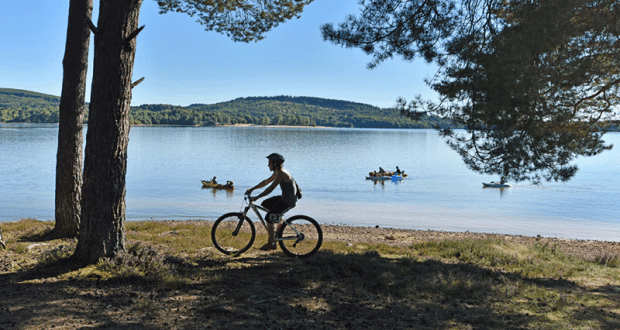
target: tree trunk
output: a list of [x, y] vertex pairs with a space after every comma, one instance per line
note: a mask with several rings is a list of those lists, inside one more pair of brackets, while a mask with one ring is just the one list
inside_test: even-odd
[[87, 77], [88, 55], [90, 40], [90, 31], [86, 19], [92, 19], [93, 0], [71, 0], [70, 3], [65, 53], [63, 61], [63, 81], [59, 111], [59, 126], [56, 177], [55, 214], [55, 225], [52, 235], [56, 238], [62, 238], [77, 237], [78, 233], [81, 211], [82, 165], [83, 130], [83, 121], [85, 109], [85, 90]]
[[74, 257], [82, 263], [95, 263], [100, 258], [113, 256], [124, 248], [125, 194], [125, 182], [128, 139], [130, 127], [129, 114], [131, 98], [131, 80], [135, 56], [136, 38], [141, 0], [101, 0], [97, 30], [95, 34], [94, 65], [84, 166], [84, 180], [82, 194], [82, 215], [79, 238]]

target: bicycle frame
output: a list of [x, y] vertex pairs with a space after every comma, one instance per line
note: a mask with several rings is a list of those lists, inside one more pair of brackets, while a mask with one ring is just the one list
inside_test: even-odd
[[[266, 222], [258, 210], [261, 210], [267, 213], [269, 210], [260, 205], [254, 204], [251, 200], [249, 195], [244, 195], [244, 204], [247, 200], [248, 204], [242, 213], [244, 219], [246, 216], [250, 209], [252, 209], [259, 219], [266, 230], [268, 230]], [[282, 213], [278, 222], [279, 226], [287, 225], [296, 233], [296, 237], [288, 237], [276, 238], [275, 241], [292, 240], [302, 241], [305, 236], [295, 228], [284, 218]], [[243, 221], [240, 221], [237, 227], [233, 233], [234, 236], [236, 236], [242, 225]], [[284, 211], [285, 214], [290, 209]]]

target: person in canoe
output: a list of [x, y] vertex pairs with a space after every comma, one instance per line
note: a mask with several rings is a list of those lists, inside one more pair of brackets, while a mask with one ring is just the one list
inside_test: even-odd
[[227, 181], [225, 186], [228, 187], [232, 188], [234, 186], [234, 182], [229, 180]]
[[401, 171], [397, 165], [396, 168], [396, 175], [402, 175], [400, 174], [404, 172], [401, 172]]
[[379, 174], [382, 176], [386, 175], [385, 174], [385, 170], [381, 167], [379, 167]]
[[217, 179], [215, 175], [210, 182], [213, 184], [217, 184], [217, 180], [215, 179]]
[[273, 153], [266, 157], [269, 159], [268, 166], [273, 173], [270, 177], [260, 182], [260, 183], [246, 191], [246, 195], [250, 195], [254, 190], [262, 188], [271, 183], [265, 190], [255, 197], [251, 197], [251, 201], [255, 201], [268, 195], [279, 185], [281, 189], [281, 195], [274, 196], [263, 201], [261, 205], [270, 211], [265, 216], [269, 236], [268, 241], [260, 250], [267, 251], [276, 249], [275, 238], [274, 224], [280, 220], [281, 214], [296, 206], [299, 194], [297, 185], [293, 177], [289, 171], [283, 168], [284, 158], [281, 154]]

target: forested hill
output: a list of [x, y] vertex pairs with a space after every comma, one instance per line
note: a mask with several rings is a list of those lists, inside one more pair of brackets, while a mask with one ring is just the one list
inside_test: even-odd
[[58, 122], [58, 109], [60, 102], [60, 97], [45, 94], [22, 90], [12, 89], [0, 88], [0, 122], [26, 122], [49, 123]]
[[[365, 104], [346, 101], [307, 97], [277, 96], [275, 97], [253, 97], [239, 98], [231, 101], [213, 104], [193, 104], [187, 107], [161, 104], [147, 104], [131, 108], [131, 120], [133, 125], [191, 125], [208, 126], [242, 124], [270, 125], [349, 127], [380, 128], [430, 128], [438, 125], [445, 126], [449, 124], [436, 118], [425, 117], [418, 123], [402, 116], [394, 109], [383, 109]], [[58, 109], [60, 97], [22, 90], [0, 88], [0, 122], [21, 122], [54, 123], [58, 122]], [[87, 114], [84, 121], [88, 120]]]
[[[267, 125], [316, 126], [374, 128], [433, 128], [438, 125], [442, 127], [451, 126], [450, 123], [434, 117], [423, 117], [421, 121], [415, 122], [402, 116], [394, 109], [385, 109], [365, 104], [346, 101], [309, 97], [276, 96], [274, 97], [247, 97], [214, 104], [194, 104], [185, 107], [161, 104], [145, 104], [131, 109], [131, 120], [133, 125], [180, 125], [209, 126], [243, 124]], [[57, 123], [60, 97], [22, 90], [0, 88], [0, 122]], [[617, 123], [613, 129], [619, 129]], [[84, 120], [88, 121], [88, 113]]]
[[308, 97], [278, 96], [274, 97], [253, 97], [239, 98], [231, 101], [213, 104], [195, 104], [185, 107], [166, 105], [143, 105], [132, 109], [132, 120], [138, 124], [166, 124], [189, 125], [217, 125], [240, 124], [273, 125], [311, 126], [348, 127], [377, 128], [430, 128], [439, 125], [445, 126], [449, 124], [436, 118], [425, 117], [419, 122], [414, 122], [402, 116], [394, 109], [383, 109], [365, 104], [345, 101]]

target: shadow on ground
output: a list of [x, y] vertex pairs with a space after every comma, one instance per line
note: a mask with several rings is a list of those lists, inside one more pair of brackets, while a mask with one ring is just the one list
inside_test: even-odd
[[190, 260], [174, 260], [181, 277], [188, 280], [156, 281], [135, 277], [103, 281], [95, 275], [72, 275], [76, 269], [67, 264], [9, 274], [0, 275], [0, 329], [82, 328], [87, 329], [383, 329], [485, 329], [572, 328], [576, 325], [597, 329], [620, 329], [619, 316], [606, 309], [590, 306], [579, 300], [582, 295], [597, 294], [619, 307], [618, 287], [604, 287], [592, 292], [564, 279], [535, 279], [509, 273], [494, 271], [474, 265], [407, 258], [387, 259], [374, 252], [342, 254], [322, 251], [307, 260], [290, 259], [279, 252], [269, 254], [254, 252], [242, 257], [224, 258], [208, 253]]

